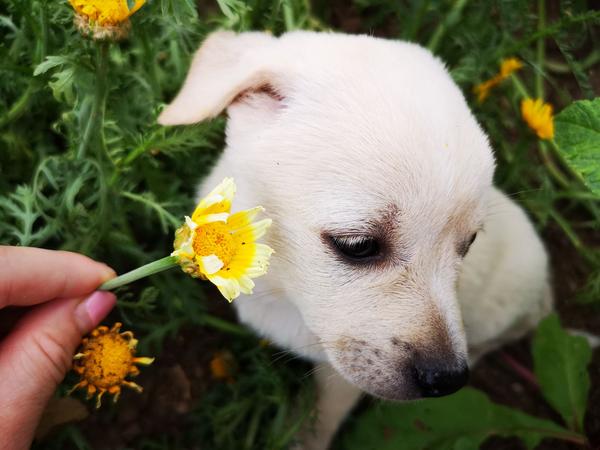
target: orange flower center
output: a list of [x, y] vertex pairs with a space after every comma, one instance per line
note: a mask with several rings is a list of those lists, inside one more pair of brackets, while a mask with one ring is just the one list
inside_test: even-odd
[[221, 222], [211, 222], [196, 229], [193, 244], [194, 253], [198, 256], [203, 256], [216, 255], [222, 261], [225, 266], [230, 262], [235, 254], [236, 247], [235, 242], [225, 223]]
[[130, 347], [129, 342], [118, 333], [114, 332], [110, 332], [91, 339], [82, 351], [88, 356], [84, 360], [83, 365], [84, 367], [83, 376], [89, 383], [101, 388], [107, 388], [121, 384], [128, 374], [133, 363], [133, 352]]

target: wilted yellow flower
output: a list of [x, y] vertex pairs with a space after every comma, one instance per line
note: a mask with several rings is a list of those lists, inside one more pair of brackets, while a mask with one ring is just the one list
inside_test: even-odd
[[130, 9], [128, 0], [69, 0], [71, 5], [77, 13], [76, 18], [76, 24], [81, 31], [85, 34], [92, 33], [94, 38], [99, 39], [109, 38], [110, 39], [118, 39], [123, 37], [127, 34], [129, 23], [127, 19], [144, 5], [145, 0], [136, 0]]
[[528, 98], [521, 101], [521, 112], [524, 120], [532, 130], [534, 130], [540, 139], [552, 139], [554, 135], [553, 110], [552, 104], [544, 103], [542, 99], [534, 99]]
[[79, 388], [86, 388], [88, 399], [97, 393], [96, 407], [100, 408], [102, 395], [106, 392], [113, 395], [113, 401], [117, 401], [121, 391], [121, 386], [126, 386], [140, 392], [143, 388], [133, 382], [125, 380], [126, 376], [135, 376], [139, 374], [139, 370], [135, 364], [150, 365], [155, 358], [141, 357], [135, 357], [136, 347], [138, 342], [131, 331], [119, 332], [122, 324], [117, 322], [111, 329], [102, 325], [94, 329], [89, 337], [82, 340], [80, 352], [75, 355], [73, 370], [81, 376], [81, 381], [73, 387], [72, 391]]
[[501, 60], [500, 69], [499, 73], [490, 79], [475, 86], [473, 90], [477, 96], [479, 102], [483, 102], [487, 97], [492, 89], [513, 73], [523, 67], [522, 62], [516, 58], [512, 57]]
[[192, 276], [207, 279], [217, 286], [222, 295], [230, 302], [242, 293], [251, 294], [254, 286], [253, 279], [266, 273], [271, 255], [273, 251], [270, 247], [256, 242], [272, 223], [271, 219], [265, 219], [252, 223], [256, 216], [265, 209], [259, 206], [251, 209], [230, 214], [231, 205], [236, 188], [233, 179], [226, 177], [210, 194], [200, 201], [191, 218], [186, 216], [184, 225], [177, 230], [175, 235], [174, 250], [171, 255], [175, 257], [184, 271]]

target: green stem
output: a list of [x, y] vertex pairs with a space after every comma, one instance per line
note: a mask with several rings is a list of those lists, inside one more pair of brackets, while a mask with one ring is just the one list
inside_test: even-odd
[[284, 0], [282, 3], [282, 7], [286, 31], [290, 31], [297, 28], [294, 17], [294, 12], [292, 7], [288, 0]]
[[121, 165], [127, 166], [131, 164], [133, 161], [146, 152], [147, 152], [149, 147], [155, 144], [155, 139], [162, 130], [159, 129], [152, 132], [150, 136], [143, 143], [138, 146], [127, 155], [122, 162]]
[[239, 325], [219, 318], [209, 314], [205, 314], [201, 320], [203, 325], [222, 331], [232, 334], [235, 334], [241, 336], [249, 336], [251, 333], [244, 327]]
[[[417, 35], [421, 25], [423, 19], [429, 7], [429, 0], [425, 0], [418, 2], [414, 2], [412, 8], [411, 17], [403, 33], [403, 39], [411, 41], [416, 41]], [[397, 14], [399, 18], [400, 18], [404, 11], [402, 5], [398, 4], [399, 11]]]
[[140, 195], [125, 191], [126, 192], [120, 192], [122, 196], [138, 202], [148, 206], [153, 209], [157, 212], [159, 216], [164, 216], [172, 227], [176, 228], [180, 226], [182, 221], [177, 218], [158, 203], [150, 200]]
[[518, 75], [514, 73], [512, 73], [510, 77], [513, 84], [518, 93], [524, 98], [531, 98], [531, 97], [522, 81], [520, 79]]
[[173, 256], [168, 256], [150, 263], [131, 271], [110, 280], [102, 284], [99, 288], [99, 290], [112, 290], [140, 279], [169, 269], [177, 266], [177, 259]]
[[4, 127], [17, 119], [25, 112], [29, 106], [30, 100], [33, 94], [36, 90], [35, 86], [36, 82], [32, 80], [24, 92], [5, 114], [0, 117], [0, 128]]
[[[544, 99], [544, 84], [543, 75], [545, 55], [545, 37], [540, 37], [537, 42], [536, 53], [536, 57], [537, 69], [535, 73], [535, 89], [537, 98]], [[537, 31], [540, 32], [545, 28], [546, 18], [545, 0], [538, 0], [538, 22]]]
[[[39, 83], [34, 77], [29, 83], [26, 89], [6, 113], [0, 117], [0, 128], [6, 126], [19, 118], [28, 109], [32, 96], [38, 89]], [[47, 8], [46, 2], [40, 3], [40, 23], [37, 47], [36, 48], [35, 65], [39, 64], [45, 59], [47, 51], [48, 31]]]
[[559, 185], [563, 188], [567, 188], [571, 185], [568, 180], [558, 168], [554, 163], [553, 159], [550, 156], [546, 143], [542, 141], [538, 141], [538, 146], [540, 151], [540, 155], [544, 164], [551, 175]]
[[519, 41], [506, 50], [505, 54], [513, 54], [518, 53], [523, 48], [528, 47], [533, 43], [538, 41], [538, 39], [552, 36], [571, 26], [581, 23], [591, 22], [592, 23], [600, 18], [600, 11], [587, 11], [584, 13], [573, 16], [567, 16], [536, 32]]
[[[87, 148], [94, 133], [103, 128], [103, 122], [105, 110], [107, 87], [108, 59], [108, 49], [109, 43], [101, 40], [98, 44], [98, 48], [96, 64], [96, 88], [91, 111], [80, 143], [77, 152], [77, 157], [80, 159], [85, 156]], [[101, 139], [103, 133], [100, 131]]]
[[428, 49], [435, 53], [443, 36], [449, 28], [459, 21], [462, 14], [462, 11], [468, 2], [468, 0], [455, 0], [453, 5], [450, 11], [446, 16], [439, 24], [435, 30], [427, 45]]

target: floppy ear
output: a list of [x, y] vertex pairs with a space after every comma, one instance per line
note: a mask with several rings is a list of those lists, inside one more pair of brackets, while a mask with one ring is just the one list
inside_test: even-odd
[[252, 32], [237, 34], [230, 32], [215, 32], [205, 40], [195, 55], [183, 86], [177, 96], [162, 112], [158, 118], [158, 122], [163, 125], [193, 124], [218, 115], [238, 97], [249, 91], [260, 91], [278, 97], [272, 85], [271, 74], [265, 67], [263, 52], [265, 48], [275, 42], [275, 38], [266, 33]]

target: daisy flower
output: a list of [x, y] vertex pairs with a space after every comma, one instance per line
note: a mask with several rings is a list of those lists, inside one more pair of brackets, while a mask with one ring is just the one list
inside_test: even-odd
[[542, 99], [536, 99], [526, 98], [521, 101], [521, 111], [523, 119], [532, 130], [536, 132], [537, 136], [541, 139], [548, 140], [553, 138], [554, 134], [554, 128], [553, 109], [552, 105], [548, 103], [544, 103]]
[[265, 210], [260, 206], [231, 214], [231, 205], [236, 188], [233, 179], [227, 178], [207, 196], [201, 200], [190, 218], [186, 216], [184, 224], [177, 231], [172, 254], [185, 272], [192, 276], [208, 280], [217, 286], [222, 295], [230, 302], [242, 293], [251, 294], [254, 286], [253, 279], [266, 273], [273, 249], [256, 241], [261, 238], [272, 223], [271, 219], [264, 219], [254, 222], [258, 214]]

